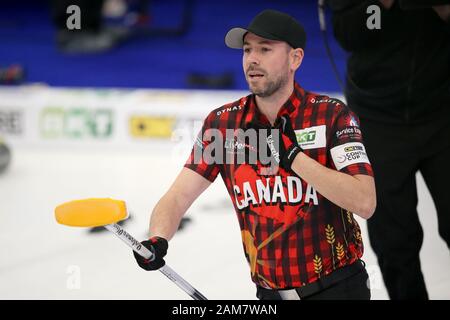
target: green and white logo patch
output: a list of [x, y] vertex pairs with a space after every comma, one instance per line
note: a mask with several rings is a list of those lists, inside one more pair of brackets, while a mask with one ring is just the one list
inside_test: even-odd
[[299, 130], [295, 130], [296, 137], [298, 143], [302, 149], [307, 149], [322, 148], [326, 146], [326, 128], [325, 124], [320, 126], [315, 126]]

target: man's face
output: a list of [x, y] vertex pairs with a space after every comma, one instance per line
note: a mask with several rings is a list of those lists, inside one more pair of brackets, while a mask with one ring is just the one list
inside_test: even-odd
[[244, 38], [243, 55], [243, 67], [245, 76], [251, 92], [261, 97], [266, 97], [270, 96], [282, 87], [288, 83], [290, 70], [289, 59], [289, 54], [291, 47], [285, 42], [270, 40], [263, 38], [249, 32]]

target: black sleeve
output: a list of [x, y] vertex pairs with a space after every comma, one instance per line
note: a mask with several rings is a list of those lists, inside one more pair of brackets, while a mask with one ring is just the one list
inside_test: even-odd
[[[332, 19], [334, 32], [334, 36], [343, 48], [348, 51], [354, 51], [379, 46], [385, 32], [389, 32], [390, 26], [395, 22], [397, 15], [394, 9], [395, 5], [389, 10], [385, 9], [381, 3], [377, 0], [328, 0], [327, 3], [331, 10], [333, 15]], [[374, 29], [372, 30], [367, 27], [367, 21], [370, 16], [367, 12], [367, 8], [372, 5], [377, 5], [381, 11], [381, 29]]]

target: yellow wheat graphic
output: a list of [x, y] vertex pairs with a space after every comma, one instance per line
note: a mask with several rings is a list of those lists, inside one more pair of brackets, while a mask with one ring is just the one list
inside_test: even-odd
[[333, 264], [333, 268], [335, 268], [335, 256], [333, 248], [333, 245], [335, 241], [335, 237], [334, 228], [330, 225], [328, 224], [325, 229], [326, 237], [328, 243], [330, 244], [331, 248], [332, 260]]
[[336, 246], [337, 258], [340, 260], [342, 260], [345, 256], [344, 246], [339, 242], [338, 242]]
[[321, 273], [323, 268], [322, 263], [322, 259], [316, 254], [314, 259], [313, 260], [314, 266], [314, 270], [317, 275], [318, 273], [319, 279], [320, 277], [320, 273]]
[[330, 225], [328, 224], [325, 229], [326, 233], [327, 242], [331, 245], [333, 245], [335, 241], [335, 239], [334, 228]]
[[347, 211], [347, 219], [349, 223], [349, 224], [353, 224], [353, 214], [349, 211]]
[[362, 241], [362, 237], [360, 232], [358, 229], [355, 233], [355, 236], [357, 240], [361, 242]]
[[[344, 230], [344, 237], [343, 239], [345, 243], [345, 246], [348, 247], [348, 244], [346, 236], [347, 236], [347, 224], [346, 226], [344, 215], [347, 215], [343, 213], [345, 212], [344, 211], [341, 207], [341, 215], [342, 223]], [[347, 210], [346, 212], [348, 212]]]

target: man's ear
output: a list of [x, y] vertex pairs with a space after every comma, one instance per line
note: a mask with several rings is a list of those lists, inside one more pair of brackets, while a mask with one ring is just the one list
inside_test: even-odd
[[292, 49], [290, 53], [291, 65], [295, 72], [298, 68], [299, 68], [302, 63], [304, 55], [304, 51], [302, 48], [298, 48], [296, 49]]

